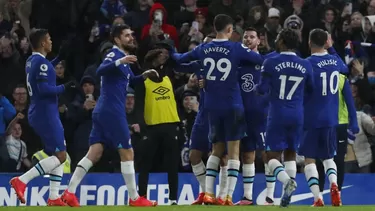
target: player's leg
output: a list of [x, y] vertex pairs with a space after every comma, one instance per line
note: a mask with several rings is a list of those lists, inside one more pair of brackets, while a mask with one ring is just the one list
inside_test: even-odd
[[22, 202], [20, 203], [25, 203], [24, 193], [27, 185], [31, 180], [39, 176], [51, 173], [53, 170], [65, 162], [66, 158], [66, 147], [63, 139], [59, 141], [51, 131], [46, 132], [46, 128], [40, 127], [34, 127], [34, 129], [41, 138], [44, 144], [44, 151], [51, 156], [40, 161], [33, 167], [28, 171], [19, 177], [12, 178], [10, 181], [11, 186], [14, 188], [18, 198]]
[[226, 150], [225, 149], [224, 154], [221, 158], [220, 164], [219, 181], [219, 190], [217, 190], [217, 204], [220, 205], [225, 205], [225, 201], [228, 191], [228, 158]]
[[227, 196], [226, 205], [233, 205], [232, 198], [233, 193], [235, 189], [239, 172], [240, 164], [239, 158], [240, 150], [240, 141], [243, 137], [245, 133], [246, 129], [246, 125], [244, 115], [244, 109], [235, 109], [228, 112], [225, 117], [223, 124], [226, 126], [222, 129], [226, 132], [224, 138], [227, 143], [228, 157], [228, 192]]
[[253, 185], [255, 174], [255, 156], [256, 144], [255, 137], [251, 129], [247, 127], [247, 136], [244, 137], [241, 141], [242, 160], [243, 166], [242, 164], [243, 185], [244, 191], [242, 199], [235, 204], [237, 205], [251, 205], [253, 204], [252, 197], [253, 189]]
[[211, 154], [207, 160], [206, 169], [206, 187], [204, 199], [204, 204], [216, 204], [216, 200], [215, 196], [214, 187], [216, 177], [218, 174], [219, 170], [220, 158], [223, 156], [225, 148], [225, 142], [218, 142], [218, 138], [224, 136], [223, 132], [222, 127], [220, 120], [220, 115], [222, 114], [212, 111], [207, 111], [208, 118], [209, 122], [209, 139], [212, 144], [212, 149]]
[[274, 172], [271, 172], [267, 162], [267, 155], [265, 151], [262, 151], [262, 159], [264, 163], [265, 172], [266, 182], [266, 194], [265, 205], [274, 205], [274, 194], [275, 188], [276, 178], [273, 173]]
[[347, 124], [339, 124], [336, 130], [337, 140], [337, 152], [334, 158], [334, 160], [337, 166], [337, 182], [338, 188], [340, 192], [344, 181], [345, 173], [345, 157], [347, 150], [347, 145], [348, 135], [347, 128]]
[[325, 132], [324, 130], [325, 136], [325, 149], [320, 151], [323, 153], [319, 158], [323, 160], [323, 163], [324, 169], [329, 180], [330, 184], [331, 202], [333, 206], [341, 206], [341, 199], [339, 191], [337, 184], [337, 168], [336, 163], [335, 163], [333, 158], [337, 151], [337, 147], [336, 128], [332, 127], [330, 128], [325, 128]]
[[319, 186], [319, 175], [315, 161], [315, 159], [318, 155], [319, 148], [320, 142], [319, 143], [321, 130], [317, 129], [310, 129], [304, 131], [303, 139], [301, 141], [299, 148], [299, 155], [304, 156], [305, 158], [305, 166], [304, 171], [306, 179], [310, 189], [313, 194], [314, 198], [314, 202], [313, 206], [323, 206], [324, 204], [320, 193]]
[[120, 156], [120, 160], [121, 172], [125, 182], [127, 188], [129, 199], [129, 205], [132, 206], [142, 207], [157, 206], [156, 202], [149, 201], [144, 197], [140, 197], [137, 190], [137, 186], [136, 182], [134, 164], [134, 152], [131, 143], [130, 133], [128, 128], [128, 124], [125, 118], [119, 118], [116, 122], [116, 126], [112, 126], [111, 134], [107, 135], [113, 148], [117, 148]]
[[203, 152], [207, 153], [209, 144], [208, 137], [208, 125], [200, 124], [195, 123], [193, 126], [190, 141], [190, 148], [189, 157], [193, 172], [199, 183], [200, 187], [200, 192], [198, 198], [191, 205], [200, 205], [203, 203], [204, 193], [206, 186], [206, 167], [202, 160]]

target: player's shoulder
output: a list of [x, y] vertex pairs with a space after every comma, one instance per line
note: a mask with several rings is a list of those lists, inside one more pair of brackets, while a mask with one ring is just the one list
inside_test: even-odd
[[35, 55], [35, 54], [29, 57], [26, 63], [26, 66], [31, 68], [33, 70], [44, 72], [48, 71], [52, 66], [50, 62], [44, 57], [39, 55]]
[[105, 59], [110, 60], [115, 60], [124, 56], [124, 55], [123, 51], [122, 53], [120, 49], [114, 47], [110, 49], [107, 53], [105, 57]]

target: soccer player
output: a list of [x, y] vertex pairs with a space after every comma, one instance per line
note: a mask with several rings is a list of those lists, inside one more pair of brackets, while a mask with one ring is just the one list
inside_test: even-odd
[[[236, 205], [252, 205], [253, 203], [252, 195], [253, 191], [253, 183], [255, 175], [255, 149], [262, 150], [262, 157], [265, 164], [265, 171], [267, 186], [267, 196], [265, 200], [267, 206], [275, 204], [273, 200], [275, 183], [276, 179], [273, 174], [269, 170], [264, 151], [264, 144], [266, 120], [268, 102], [264, 97], [260, 96], [255, 93], [255, 87], [260, 78], [260, 65], [248, 64], [250, 65], [243, 65], [239, 74], [242, 97], [245, 110], [245, 117], [247, 125], [246, 130], [246, 136], [241, 141], [242, 161], [243, 163], [242, 168], [244, 191], [243, 199], [236, 203]], [[254, 52], [258, 52], [258, 46], [260, 42], [256, 29], [250, 27], [245, 30], [242, 43]]]
[[203, 66], [205, 78], [205, 95], [204, 108], [207, 113], [209, 121], [209, 135], [210, 139], [213, 143], [213, 150], [207, 162], [206, 177], [206, 192], [204, 198], [204, 204], [215, 204], [216, 200], [214, 193], [214, 184], [218, 171], [220, 160], [224, 153], [226, 144], [228, 151], [228, 191], [226, 201], [226, 205], [233, 205], [232, 197], [237, 180], [240, 165], [239, 156], [239, 151], [240, 139], [243, 137], [245, 128], [244, 112], [238, 78], [238, 68], [242, 62], [248, 61], [259, 65], [263, 62], [263, 58], [258, 54], [253, 52], [248, 48], [240, 43], [233, 42], [229, 41], [233, 31], [233, 19], [227, 15], [221, 14], [214, 17], [214, 27], [217, 34], [215, 39], [212, 42], [200, 45], [191, 51], [184, 54], [173, 54], [173, 58], [179, 63], [185, 63], [191, 61], [199, 60]]
[[138, 58], [128, 53], [133, 51], [136, 47], [134, 43], [133, 32], [128, 25], [114, 25], [111, 31], [111, 35], [114, 46], [106, 56], [102, 63], [97, 70], [97, 75], [101, 77], [101, 95], [92, 114], [93, 126], [89, 139], [90, 148], [87, 154], [78, 164], [73, 174], [68, 187], [62, 195], [62, 199], [70, 206], [78, 207], [79, 203], [75, 195], [77, 187], [85, 175], [89, 170], [101, 157], [105, 146], [118, 150], [121, 161], [121, 171], [126, 184], [129, 196], [129, 206], [156, 206], [156, 202], [150, 201], [143, 197], [139, 196], [136, 187], [134, 164], [134, 156], [131, 144], [130, 135], [126, 118], [125, 107], [125, 100], [129, 83], [141, 82], [146, 78], [152, 74], [157, 74], [155, 70], [147, 70], [141, 75], [135, 77], [130, 68], [129, 64], [136, 62]]
[[[309, 43], [311, 51], [311, 56], [306, 59], [312, 64], [315, 87], [314, 93], [306, 99], [304, 126], [304, 135], [299, 148], [299, 155], [305, 156], [305, 175], [309, 186], [314, 196], [314, 206], [324, 206], [319, 188], [319, 176], [315, 162], [315, 158], [322, 160], [325, 171], [330, 182], [331, 201], [333, 206], [341, 206], [341, 200], [337, 184], [337, 168], [333, 158], [336, 152], [337, 147], [336, 140], [336, 127], [338, 126], [339, 88], [340, 72], [346, 71], [346, 66], [341, 59], [329, 54], [325, 49], [326, 42], [330, 42], [328, 38], [328, 33], [320, 29], [315, 29], [310, 32], [309, 39]], [[359, 131], [357, 122], [356, 113], [353, 100], [351, 96], [351, 91], [347, 80], [345, 80], [344, 91], [346, 104], [348, 108], [350, 119], [349, 127], [355, 134]]]
[[46, 29], [33, 29], [29, 37], [33, 52], [26, 62], [26, 79], [27, 87], [30, 98], [30, 105], [28, 113], [28, 119], [30, 124], [36, 133], [40, 136], [44, 146], [44, 152], [51, 157], [42, 160], [27, 172], [19, 177], [12, 178], [10, 182], [16, 193], [18, 198], [22, 203], [26, 203], [24, 194], [27, 183], [37, 176], [48, 174], [50, 175], [50, 191], [49, 198], [47, 202], [47, 206], [67, 206], [60, 198], [58, 193], [63, 173], [63, 164], [66, 159], [66, 150], [64, 134], [64, 130], [59, 117], [58, 106], [58, 94], [62, 93], [67, 89], [76, 87], [74, 81], [70, 81], [63, 85], [56, 86], [56, 74], [53, 65], [45, 57], [52, 49], [52, 42], [49, 34]]
[[[312, 92], [313, 88], [312, 68], [310, 63], [306, 60], [299, 58], [295, 52], [298, 46], [298, 35], [293, 31], [289, 29], [283, 29], [278, 35], [276, 41], [276, 50], [281, 54], [265, 60], [262, 69], [260, 83], [256, 89], [259, 94], [263, 95], [268, 94], [269, 102], [269, 110], [267, 122], [265, 144], [269, 169], [278, 180], [282, 182], [285, 188], [281, 201], [280, 206], [285, 207], [289, 205], [291, 197], [297, 186], [293, 178], [296, 176], [296, 152], [302, 133], [304, 102], [304, 96], [305, 92]], [[284, 153], [284, 160], [285, 167], [281, 164], [280, 159], [282, 153]]]

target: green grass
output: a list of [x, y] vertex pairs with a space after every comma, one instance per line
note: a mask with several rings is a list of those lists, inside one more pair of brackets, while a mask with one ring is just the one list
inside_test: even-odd
[[[277, 206], [230, 206], [232, 207], [224, 206], [161, 206], [149, 208], [145, 208], [122, 206], [86, 206], [78, 208], [62, 207], [38, 207], [34, 206], [32, 207], [0, 207], [0, 210], [4, 210], [11, 211], [9, 210], [19, 211], [54, 211], [52, 210], [61, 211], [70, 211], [76, 209], [83, 211], [113, 211], [134, 210], [141, 211], [145, 210], [150, 211], [150, 210], [155, 211], [211, 211], [252, 211], [258, 210], [260, 211], [265, 210], [269, 211], [273, 210], [277, 210], [281, 209]], [[301, 211], [319, 209], [319, 210], [336, 211], [375, 211], [375, 206], [348, 206], [336, 207], [328, 206], [320, 208], [316, 208], [308, 206], [294, 206], [292, 205], [286, 209], [289, 211]]]

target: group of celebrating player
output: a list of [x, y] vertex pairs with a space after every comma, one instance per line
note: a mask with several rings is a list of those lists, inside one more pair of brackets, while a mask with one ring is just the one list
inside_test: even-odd
[[[252, 205], [252, 189], [255, 173], [255, 149], [266, 151], [262, 155], [264, 161], [267, 186], [266, 204], [273, 204], [273, 195], [276, 178], [283, 183], [283, 193], [280, 206], [285, 207], [289, 205], [291, 197], [297, 186], [294, 179], [296, 175], [296, 150], [305, 157], [305, 175], [314, 197], [314, 206], [324, 206], [319, 190], [318, 174], [315, 164], [315, 159], [321, 159], [331, 184], [332, 205], [341, 206], [340, 194], [337, 185], [336, 166], [333, 160], [336, 148], [336, 135], [335, 128], [338, 124], [338, 92], [342, 90], [349, 113], [350, 120], [349, 129], [354, 133], [358, 132], [355, 110], [348, 83], [343, 75], [348, 72], [347, 67], [335, 53], [329, 35], [323, 30], [315, 29], [310, 32], [309, 42], [312, 54], [309, 58], [303, 59], [296, 55], [298, 35], [292, 30], [286, 29], [280, 32], [275, 42], [277, 51], [263, 56], [256, 51], [260, 41], [256, 30], [250, 28], [245, 31], [242, 44], [229, 41], [233, 31], [233, 19], [226, 15], [217, 15], [214, 20], [216, 39], [206, 41], [190, 52], [183, 54], [171, 52], [171, 58], [181, 65], [191, 66], [199, 78], [204, 78], [204, 85], [200, 92], [201, 98], [199, 111], [191, 134], [190, 155], [192, 167], [202, 190], [194, 204], [233, 205], [232, 198], [240, 168], [240, 148], [242, 152], [242, 168], [244, 187], [244, 197], [237, 205]], [[80, 206], [75, 194], [77, 187], [87, 172], [101, 157], [104, 147], [110, 147], [118, 150], [121, 160], [121, 171], [127, 186], [130, 206], [156, 206], [156, 203], [138, 195], [136, 188], [133, 154], [125, 111], [126, 90], [129, 85], [140, 83], [152, 74], [159, 74], [154, 70], [148, 70], [139, 76], [134, 76], [129, 65], [137, 61], [136, 57], [128, 54], [136, 48], [131, 29], [125, 25], [114, 25], [111, 34], [114, 46], [97, 70], [97, 74], [101, 77], [101, 95], [93, 112], [93, 126], [89, 140], [90, 146], [88, 154], [79, 162], [73, 174], [68, 187], [60, 197], [58, 193], [63, 171], [62, 163], [66, 160], [66, 150], [62, 125], [59, 119], [57, 95], [74, 86], [72, 82], [57, 86], [53, 64], [59, 61], [59, 56], [50, 63], [45, 57], [51, 50], [52, 43], [48, 31], [41, 29], [32, 30], [30, 37], [33, 53], [26, 62], [27, 85], [31, 102], [29, 112], [29, 122], [44, 142], [44, 150], [49, 156], [20, 177], [13, 178], [10, 182], [21, 202], [25, 203], [24, 192], [28, 182], [39, 175], [50, 174], [50, 183], [49, 206]], [[221, 176], [219, 198], [215, 198], [214, 189], [215, 180], [221, 163]], [[207, 152], [212, 142], [212, 151], [205, 166], [201, 159], [203, 154]], [[284, 165], [281, 164], [281, 153], [284, 157]]]

